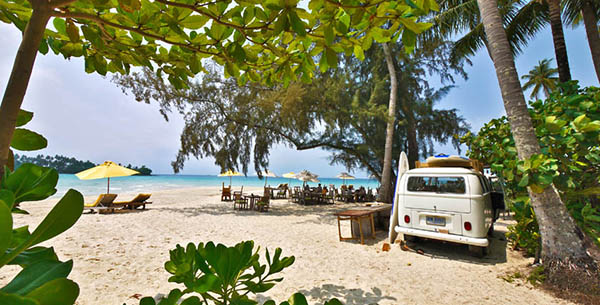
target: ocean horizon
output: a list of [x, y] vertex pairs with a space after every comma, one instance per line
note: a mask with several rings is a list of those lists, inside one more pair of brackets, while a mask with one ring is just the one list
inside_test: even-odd
[[[230, 178], [213, 175], [188, 175], [162, 174], [160, 175], [116, 177], [110, 179], [110, 192], [118, 194], [123, 193], [150, 193], [155, 191], [197, 187], [220, 187], [222, 183], [229, 184]], [[106, 193], [107, 185], [107, 179], [81, 180], [73, 174], [60, 174], [57, 186], [57, 193], [53, 196], [61, 196], [65, 194], [68, 189], [74, 189], [80, 192], [85, 196], [94, 196], [102, 193]], [[265, 185], [265, 179], [260, 179], [256, 176], [240, 176], [231, 178], [233, 190], [238, 189], [242, 186], [253, 187], [261, 187]], [[291, 186], [300, 186], [304, 183], [299, 180], [280, 177], [269, 177], [266, 184], [274, 187], [283, 183], [287, 183]], [[352, 184], [356, 187], [362, 186], [375, 189], [380, 185], [376, 179], [356, 178], [358, 179], [346, 180], [346, 184]], [[321, 185], [328, 186], [332, 184], [339, 188], [343, 184], [343, 180], [338, 178], [319, 178]], [[311, 186], [317, 186], [319, 183], [307, 182]]]

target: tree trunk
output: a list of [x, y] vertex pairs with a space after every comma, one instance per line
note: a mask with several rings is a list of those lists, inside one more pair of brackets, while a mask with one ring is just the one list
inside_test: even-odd
[[393, 60], [389, 46], [385, 43], [382, 44], [388, 70], [390, 77], [390, 94], [388, 110], [388, 120], [386, 128], [386, 134], [385, 149], [381, 185], [381, 193], [382, 191], [381, 201], [391, 203], [392, 201], [393, 194], [391, 177], [392, 165], [392, 157], [393, 138], [396, 112], [395, 110], [396, 106], [397, 92], [397, 76]]
[[600, 83], [600, 38], [598, 26], [598, 19], [595, 12], [594, 8], [589, 1], [584, 1], [582, 8], [582, 14], [586, 32], [589, 46], [591, 52], [595, 70], [597, 78]]
[[28, 85], [37, 53], [48, 21], [50, 17], [51, 8], [47, 1], [39, 0], [31, 0], [33, 8], [32, 15], [24, 31], [22, 41], [19, 47], [0, 107], [0, 177], [3, 177], [4, 166], [8, 164], [10, 145], [16, 124], [17, 117], [23, 101]]
[[407, 155], [410, 169], [415, 168], [416, 162], [419, 158], [419, 148], [417, 138], [417, 126], [415, 118], [411, 108], [407, 107], [406, 111], [404, 111], [407, 119], [407, 131], [408, 153]]
[[[593, 284], [597, 279], [589, 275], [589, 271], [597, 275], [597, 266], [592, 258], [588, 255], [583, 235], [568, 212], [554, 187], [547, 187], [542, 193], [534, 193], [529, 188], [529, 193], [539, 226], [540, 233], [542, 238], [542, 261], [546, 268], [550, 283], [558, 284], [565, 288], [580, 288], [583, 283]], [[499, 12], [496, 0], [477, 0], [493, 60], [505, 107], [520, 160], [527, 159], [541, 151], [526, 104], [515, 66], [514, 61]], [[586, 282], [582, 276], [586, 276], [590, 280]]]
[[557, 64], [559, 75], [559, 82], [566, 82], [571, 80], [570, 68], [569, 65], [565, 40], [564, 35], [561, 18], [560, 0], [547, 0], [549, 8], [549, 15], [554, 47]]

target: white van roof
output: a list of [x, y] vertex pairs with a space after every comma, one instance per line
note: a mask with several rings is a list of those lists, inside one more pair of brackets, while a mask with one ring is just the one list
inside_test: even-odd
[[475, 170], [466, 168], [458, 167], [428, 167], [426, 168], [418, 168], [412, 169], [406, 172], [412, 174], [473, 174], [480, 175], [481, 173]]

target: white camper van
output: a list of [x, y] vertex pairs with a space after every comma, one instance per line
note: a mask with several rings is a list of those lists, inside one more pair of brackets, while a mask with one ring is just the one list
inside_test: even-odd
[[469, 251], [476, 256], [483, 256], [489, 243], [487, 236], [493, 229], [493, 224], [497, 216], [497, 211], [500, 207], [492, 204], [492, 188], [488, 179], [479, 171], [471, 167], [472, 161], [465, 159], [455, 162], [451, 159], [440, 157], [419, 165], [424, 167], [407, 170], [408, 164], [404, 153], [401, 154], [399, 173], [396, 187], [393, 210], [390, 221], [390, 238], [392, 243], [398, 233], [403, 234], [405, 240], [418, 237], [440, 240], [465, 244], [469, 245]]

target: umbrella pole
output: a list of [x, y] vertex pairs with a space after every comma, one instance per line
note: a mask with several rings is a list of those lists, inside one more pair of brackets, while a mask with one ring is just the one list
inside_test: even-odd
[[230, 185], [229, 185], [231, 188], [232, 180], [232, 176], [230, 176]]
[[107, 180], [107, 194], [110, 194], [109, 190], [110, 182], [110, 177], [108, 177]]
[[269, 177], [265, 176], [265, 185], [264, 185], [266, 188], [267, 184], [268, 178]]

